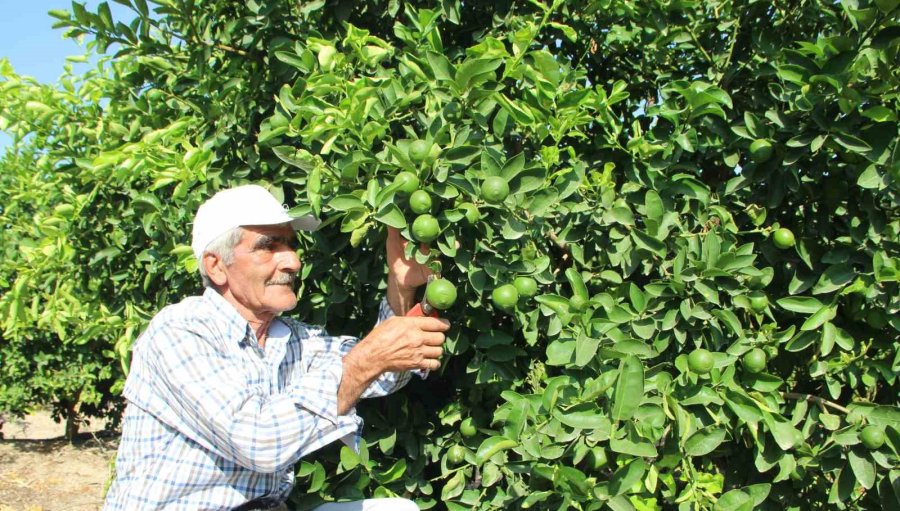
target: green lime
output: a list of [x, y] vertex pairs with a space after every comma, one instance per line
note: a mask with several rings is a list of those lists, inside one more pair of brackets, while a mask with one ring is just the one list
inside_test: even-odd
[[460, 427], [460, 431], [461, 435], [465, 438], [472, 438], [477, 434], [477, 430], [474, 421], [470, 416], [462, 421]]
[[500, 309], [506, 311], [510, 311], [514, 309], [519, 297], [518, 292], [513, 284], [504, 284], [494, 289], [492, 293], [492, 302]]
[[790, 229], [784, 228], [779, 228], [774, 232], [773, 237], [773, 242], [777, 248], [782, 249], [786, 249], [795, 246], [795, 237], [793, 233]]
[[750, 306], [753, 311], [757, 313], [761, 313], [765, 311], [768, 305], [768, 299], [766, 295], [762, 293], [753, 293], [749, 298]]
[[408, 171], [401, 171], [394, 177], [394, 184], [398, 184], [398, 191], [407, 195], [411, 194], [419, 188], [420, 181], [416, 175]]
[[412, 225], [412, 233], [415, 239], [424, 243], [429, 243], [437, 238], [440, 230], [439, 223], [435, 217], [429, 214], [422, 214], [415, 219]]
[[513, 283], [519, 295], [525, 297], [532, 297], [537, 293], [538, 287], [537, 282], [533, 278], [525, 276], [520, 276], [515, 278], [514, 283]]
[[503, 202], [509, 194], [509, 186], [506, 180], [498, 176], [492, 176], [485, 179], [481, 187], [481, 197], [486, 201], [493, 204], [498, 204]]
[[709, 351], [703, 348], [698, 348], [691, 352], [688, 357], [688, 365], [690, 370], [698, 374], [706, 374], [710, 372], [714, 363], [712, 355]]
[[422, 214], [430, 212], [432, 205], [432, 200], [430, 195], [424, 190], [419, 189], [412, 193], [409, 198], [409, 204], [412, 211], [417, 214]]
[[414, 162], [417, 163], [424, 161], [430, 153], [432, 145], [424, 140], [415, 140], [409, 144], [408, 153], [409, 158]]
[[469, 202], [459, 204], [458, 209], [463, 212], [464, 215], [467, 222], [472, 225], [476, 224], [480, 220], [481, 216], [477, 207], [473, 204]]
[[447, 454], [447, 460], [448, 464], [453, 465], [458, 465], [463, 462], [465, 458], [466, 450], [463, 446], [457, 444], [450, 448]]
[[762, 163], [769, 160], [773, 153], [773, 147], [770, 141], [766, 139], [755, 139], [750, 145], [749, 152], [750, 150], [750, 156], [753, 162]]
[[755, 374], [760, 372], [765, 369], [767, 361], [766, 353], [761, 348], [753, 348], [742, 356], [742, 364], [744, 368], [748, 373]]
[[444, 310], [450, 308], [455, 302], [457, 298], [457, 291], [454, 285], [445, 279], [436, 279], [427, 284], [425, 296], [428, 303], [438, 310]]
[[864, 446], [871, 450], [879, 449], [885, 442], [885, 434], [883, 429], [874, 425], [870, 425], [863, 428], [859, 435], [859, 437]]

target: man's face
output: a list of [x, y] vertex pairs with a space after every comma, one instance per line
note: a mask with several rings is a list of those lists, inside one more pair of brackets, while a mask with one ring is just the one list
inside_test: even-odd
[[293, 309], [297, 302], [294, 286], [295, 277], [300, 268], [300, 262], [296, 254], [297, 239], [294, 230], [286, 224], [269, 226], [247, 226], [243, 228], [243, 233], [240, 243], [235, 247], [233, 263], [225, 268], [227, 279], [227, 292], [242, 306], [256, 315], [275, 314]]

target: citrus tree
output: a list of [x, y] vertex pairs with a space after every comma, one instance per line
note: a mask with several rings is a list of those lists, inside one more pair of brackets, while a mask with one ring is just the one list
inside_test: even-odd
[[[453, 325], [441, 371], [387, 399], [359, 405], [367, 427], [359, 453], [335, 446], [300, 463], [294, 503], [305, 509], [325, 499], [397, 494], [415, 497], [424, 509], [696, 509], [813, 508], [890, 509], [900, 505], [898, 233], [898, 6], [893, 0], [830, 3], [562, 1], [496, 2], [211, 3], [200, 12], [189, 1], [123, 2], [137, 13], [131, 24], [115, 23], [104, 9], [55, 14], [73, 35], [91, 35], [97, 47], [117, 49], [100, 95], [114, 99], [94, 115], [132, 130], [79, 143], [78, 176], [50, 172], [60, 155], [48, 159], [48, 190], [88, 190], [107, 172], [122, 177], [81, 221], [72, 253], [90, 259], [99, 250], [96, 226], [112, 222], [121, 249], [103, 262], [126, 273], [95, 274], [78, 264], [58, 275], [86, 286], [82, 299], [139, 323], [162, 303], [196, 288], [186, 235], [191, 212], [214, 188], [243, 180], [266, 181], [300, 212], [313, 212], [326, 220], [318, 232], [304, 237], [300, 318], [328, 325], [333, 333], [362, 334], [372, 322], [384, 282], [384, 227], [397, 227], [410, 240], [409, 253], [441, 273], [427, 297]], [[11, 286], [2, 303], [10, 308], [39, 292], [10, 248]], [[23, 339], [38, 332], [36, 314], [8, 320], [3, 339]], [[116, 193], [132, 198], [133, 213], [145, 232], [121, 226]], [[24, 139], [14, 157], [61, 144], [59, 135], [35, 145]], [[27, 102], [4, 111], [7, 119], [27, 110]], [[130, 336], [112, 354], [126, 359]], [[41, 212], [57, 207], [48, 191]]]

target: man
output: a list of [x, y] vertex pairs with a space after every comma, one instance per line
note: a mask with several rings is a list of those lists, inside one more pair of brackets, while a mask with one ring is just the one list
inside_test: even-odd
[[[390, 229], [386, 248], [389, 268], [386, 300], [382, 303], [379, 324], [363, 339], [329, 336], [321, 329], [278, 316], [296, 306], [295, 278], [302, 265], [296, 254], [296, 230], [314, 230], [319, 223], [310, 217], [292, 218], [266, 189], [250, 184], [219, 192], [200, 207], [194, 219], [192, 245], [206, 289], [202, 296], [188, 298], [159, 312], [134, 346], [131, 368], [123, 394], [128, 400], [116, 463], [116, 477], [106, 498], [105, 510], [223, 510], [282, 509], [292, 487], [296, 460], [338, 439], [355, 448], [362, 422], [354, 412], [357, 399], [389, 394], [407, 383], [411, 371], [437, 370], [448, 323], [436, 318], [402, 316], [414, 305], [415, 289], [427, 281], [428, 269], [403, 257], [404, 241], [396, 230]], [[325, 504], [320, 510], [417, 510], [416, 504], [404, 499], [374, 499], [352, 504]]]

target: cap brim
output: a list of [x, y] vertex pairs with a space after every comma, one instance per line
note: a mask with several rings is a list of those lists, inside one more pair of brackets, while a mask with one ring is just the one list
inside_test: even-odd
[[318, 228], [321, 223], [322, 222], [311, 215], [301, 216], [290, 221], [291, 226], [297, 231], [314, 231]]

